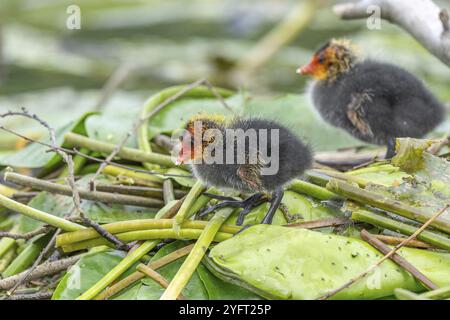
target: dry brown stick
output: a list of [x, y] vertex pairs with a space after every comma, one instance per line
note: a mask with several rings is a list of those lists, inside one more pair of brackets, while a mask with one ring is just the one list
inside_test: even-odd
[[47, 300], [51, 298], [53, 294], [53, 291], [51, 291], [45, 290], [44, 292], [40, 292], [29, 294], [22, 294], [7, 296], [4, 297], [4, 299], [9, 300]]
[[[161, 200], [144, 197], [135, 196], [96, 191], [78, 190], [78, 196], [83, 199], [108, 203], [116, 203], [146, 207], [156, 208], [160, 207], [164, 204]], [[35, 189], [41, 190], [68, 196], [72, 196], [72, 187], [39, 179], [10, 172], [6, 172], [4, 176], [5, 180], [21, 185], [31, 187]]]
[[352, 221], [347, 218], [343, 217], [337, 217], [333, 218], [329, 218], [303, 222], [283, 225], [286, 227], [302, 228], [307, 229], [314, 229], [328, 227], [332, 227], [349, 224], [349, 223], [353, 223]]
[[[415, 267], [411, 264], [403, 257], [396, 253], [389, 258], [410, 273], [412, 276], [421, 282], [429, 289], [432, 290], [438, 289], [438, 286], [436, 285], [427, 277]], [[386, 255], [391, 251], [391, 248], [386, 245], [368, 232], [364, 228], [361, 233], [361, 238], [377, 249], [377, 250]]]
[[7, 238], [11, 238], [16, 240], [19, 239], [23, 239], [27, 240], [32, 238], [37, 235], [46, 233], [53, 228], [47, 225], [27, 233], [21, 234], [20, 234], [8, 232], [0, 232], [0, 238], [7, 237]]
[[[77, 255], [55, 261], [50, 262], [46, 262], [38, 266], [33, 270], [31, 271], [27, 277], [27, 281], [35, 280], [40, 278], [58, 273], [66, 269], [76, 263], [80, 259], [81, 255]], [[0, 280], [0, 289], [4, 290], [8, 290], [16, 285], [22, 278], [30, 269], [26, 270], [13, 276], [5, 278]]]
[[398, 245], [393, 248], [392, 250], [376, 263], [369, 268], [365, 271], [359, 274], [341, 286], [318, 298], [320, 300], [324, 300], [329, 298], [341, 291], [349, 287], [356, 282], [363, 278], [369, 273], [379, 266], [382, 263], [393, 255], [401, 248], [415, 238], [423, 231], [438, 217], [447, 210], [450, 206], [448, 203], [446, 206], [437, 212], [426, 222], [410, 236], [403, 241]]
[[[162, 287], [166, 289], [168, 287], [169, 283], [166, 279], [157, 272], [151, 268], [141, 263], [136, 268], [136, 269], [144, 274], [149, 277], [156, 282]], [[186, 299], [181, 293], [176, 300], [186, 300]]]
[[[401, 243], [405, 238], [400, 237], [396, 237], [384, 235], [371, 235], [386, 244], [391, 245], [397, 245]], [[409, 247], [424, 249], [427, 249], [436, 248], [431, 245], [425, 242], [418, 240], [412, 240], [407, 244], [404, 246]]]
[[[142, 272], [136, 271], [135, 272], [106, 289], [100, 294], [96, 298], [96, 300], [103, 300], [108, 298], [116, 294], [125, 288], [131, 285], [141, 279], [145, 276]], [[156, 270], [182, 257], [187, 255], [191, 250], [195, 244], [192, 244], [175, 251], [153, 262], [150, 262], [148, 265], [151, 269]]]
[[[131, 195], [145, 197], [155, 197], [163, 199], [163, 189], [159, 188], [146, 187], [142, 186], [135, 186], [112, 184], [96, 184], [96, 190], [111, 193], [115, 193]], [[174, 192], [175, 198], [179, 199], [180, 198], [187, 194], [187, 192], [179, 189], [175, 189]]]

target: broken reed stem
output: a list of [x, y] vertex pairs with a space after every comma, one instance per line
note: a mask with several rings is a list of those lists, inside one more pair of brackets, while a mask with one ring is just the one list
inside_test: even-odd
[[[111, 193], [116, 193], [136, 196], [163, 199], [164, 197], [163, 193], [164, 193], [163, 189], [159, 188], [154, 188], [139, 186], [120, 185], [114, 184], [96, 184], [96, 190]], [[171, 200], [179, 199], [188, 193], [185, 191], [175, 189], [173, 192], [174, 198]], [[167, 179], [166, 182], [171, 180]]]
[[446, 286], [448, 287], [443, 287], [435, 290], [424, 292], [426, 293], [418, 294], [404, 289], [398, 288], [394, 291], [396, 298], [400, 300], [442, 300], [450, 298], [450, 286]]
[[0, 194], [0, 205], [1, 205], [13, 211], [29, 217], [65, 231], [75, 231], [85, 229], [85, 227], [81, 225], [75, 223], [33, 208], [15, 201], [4, 196]]
[[450, 204], [447, 204], [446, 206], [431, 216], [428, 221], [427, 221], [410, 236], [403, 241], [403, 242], [396, 246], [391, 250], [382, 258], [365, 271], [359, 274], [343, 285], [319, 298], [319, 300], [324, 300], [329, 298], [333, 296], [339, 292], [349, 287], [353, 284], [365, 277], [365, 276], [371, 272], [386, 260], [390, 258], [400, 249], [406, 244], [410, 241], [414, 239], [428, 227], [437, 218], [442, 214], [449, 208]]
[[166, 204], [172, 201], [176, 198], [173, 186], [173, 183], [171, 179], [165, 179], [163, 183], [163, 193], [164, 203]]
[[197, 199], [202, 193], [205, 189], [205, 188], [201, 181], [197, 180], [195, 184], [192, 187], [187, 195], [185, 200], [178, 211], [178, 212], [175, 217], [175, 222], [173, 226], [173, 227], [175, 231], [179, 231], [180, 228], [182, 223], [186, 220], [190, 209], [193, 205]]
[[[174, 167], [175, 165], [170, 156], [156, 153], [152, 152], [145, 152], [138, 149], [131, 148], [127, 147], [122, 147], [117, 155], [121, 158], [127, 160], [138, 162], [148, 162], [161, 165], [167, 167]], [[113, 152], [116, 145], [97, 140], [81, 135], [70, 132], [65, 135], [65, 142], [72, 147], [85, 148], [94, 151], [104, 153], [109, 153]]]
[[[366, 205], [370, 205], [384, 210], [392, 212], [404, 217], [423, 223], [429, 221], [431, 215], [418, 208], [407, 205], [399, 201], [391, 199], [380, 194], [362, 189], [345, 182], [333, 179], [327, 184], [327, 189], [340, 195]], [[432, 226], [450, 235], [450, 221], [443, 218], [432, 219]]]
[[[131, 205], [143, 207], [160, 208], [163, 204], [162, 200], [135, 196], [109, 193], [105, 192], [82, 190], [78, 190], [79, 195], [83, 199], [108, 203], [117, 203], [127, 205]], [[70, 186], [51, 182], [10, 172], [6, 172], [4, 176], [5, 180], [24, 186], [30, 187], [34, 189], [55, 193], [67, 196], [72, 196], [73, 191]]]
[[[135, 268], [139, 271], [143, 273], [150, 278], [156, 282], [164, 288], [166, 288], [169, 286], [169, 282], [162, 276], [157, 272], [151, 268], [143, 264], [140, 264]], [[186, 300], [186, 299], [181, 293], [177, 298], [177, 300]]]
[[[386, 235], [372, 234], [372, 236], [379, 240], [388, 245], [393, 245], [393, 246], [397, 245], [402, 242], [405, 238], [399, 237], [388, 236]], [[436, 248], [431, 245], [425, 242], [417, 240], [412, 240], [405, 246], [410, 247], [424, 249], [429, 249]]]
[[291, 184], [288, 189], [294, 191], [298, 193], [305, 194], [317, 199], [322, 200], [328, 200], [336, 198], [339, 198], [339, 196], [324, 188], [311, 183], [296, 179]]
[[[417, 229], [417, 227], [401, 222], [394, 220], [390, 218], [377, 213], [371, 212], [363, 209], [359, 209], [352, 212], [351, 220], [364, 222], [396, 232], [406, 235], [412, 235]], [[450, 239], [444, 235], [439, 234], [428, 230], [425, 230], [420, 234], [416, 237], [420, 240], [430, 244], [438, 248], [450, 250]]]
[[[438, 289], [438, 286], [433, 283], [432, 281], [400, 255], [396, 253], [389, 258], [410, 273], [413, 277], [420, 281], [424, 286], [431, 290]], [[385, 255], [387, 255], [392, 249], [386, 245], [364, 229], [360, 233], [362, 239], [367, 242], [379, 251]]]
[[234, 211], [232, 208], [225, 208], [218, 211], [208, 223], [195, 244], [192, 250], [178, 271], [161, 297], [160, 300], [174, 300], [179, 296], [201, 261], [207, 250], [222, 225]]
[[[181, 229], [177, 232], [172, 229], [157, 229], [155, 230], [147, 230], [133, 231], [116, 234], [115, 235], [119, 240], [126, 243], [141, 240], [151, 240], [176, 239], [183, 240], [188, 239], [192, 240], [197, 239], [201, 236], [203, 229]], [[61, 245], [64, 252], [70, 252], [82, 250], [98, 246], [110, 244], [107, 240], [102, 237], [98, 237], [93, 239]], [[223, 232], [218, 232], [214, 238], [214, 242], [221, 242], [229, 239], [235, 234]]]
[[[108, 224], [103, 224], [101, 228], [112, 234], [117, 234], [135, 231], [145, 231], [163, 229], [172, 230], [174, 222], [174, 219], [144, 219], [138, 220], [120, 221]], [[56, 245], [59, 247], [69, 244], [92, 239], [99, 238], [99, 234], [93, 228], [88, 228], [86, 229], [62, 234], [57, 237]], [[208, 222], [206, 221], [184, 221], [181, 226], [182, 229], [196, 229], [203, 230], [206, 226]], [[237, 233], [241, 228], [237, 226], [229, 225], [223, 225], [220, 229], [221, 232], [233, 234]]]
[[[108, 298], [118, 293], [146, 276], [142, 272], [136, 271], [130, 275], [123, 279], [117, 282], [105, 290], [100, 294], [96, 298], [96, 300], [103, 300]], [[177, 250], [155, 261], [150, 261], [147, 265], [150, 269], [156, 270], [178, 259], [187, 255], [193, 248], [194, 244], [191, 244], [187, 246]]]
[[133, 182], [133, 184], [141, 185], [149, 187], [160, 187], [163, 181], [162, 177], [158, 175], [141, 172], [134, 171], [130, 169], [123, 168], [113, 165], [108, 165], [103, 169], [103, 173], [109, 175], [120, 178], [121, 177], [125, 177]]

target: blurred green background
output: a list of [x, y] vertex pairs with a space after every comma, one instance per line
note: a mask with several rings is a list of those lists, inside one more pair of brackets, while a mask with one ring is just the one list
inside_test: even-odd
[[[56, 126], [98, 106], [102, 87], [117, 69], [130, 70], [127, 78], [107, 103], [109, 108], [132, 109], [139, 108], [150, 94], [171, 85], [191, 82], [206, 76], [213, 84], [235, 89], [245, 89], [258, 96], [273, 95], [286, 92], [304, 94], [307, 81], [295, 74], [296, 68], [309, 60], [315, 48], [331, 37], [347, 37], [359, 44], [365, 56], [388, 61], [404, 67], [423, 79], [442, 101], [450, 101], [450, 73], [448, 67], [431, 55], [404, 31], [384, 21], [380, 30], [368, 30], [365, 21], [341, 21], [332, 11], [332, 5], [338, 1], [322, 0], [319, 8], [306, 11], [319, 1], [269, 0], [163, 0], [80, 0], [2, 0], [0, 6], [0, 110], [16, 109], [23, 106], [37, 112]], [[293, 12], [297, 12], [298, 19], [307, 18], [307, 27], [290, 35], [292, 40], [272, 55], [269, 59], [244, 77], [237, 77], [236, 72], [243, 61], [252, 61], [252, 50], [258, 42]], [[22, 119], [7, 119], [7, 125], [17, 127], [24, 133], [39, 135], [38, 126]], [[66, 11], [71, 4], [80, 7], [81, 29], [68, 30], [66, 23], [71, 14]], [[0, 138], [0, 148], [6, 149], [16, 142], [12, 136]], [[442, 5], [447, 1], [436, 1]]]

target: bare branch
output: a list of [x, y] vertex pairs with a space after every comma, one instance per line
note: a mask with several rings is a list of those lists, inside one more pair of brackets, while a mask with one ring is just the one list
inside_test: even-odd
[[409, 33], [431, 53], [448, 66], [450, 66], [450, 36], [448, 30], [448, 15], [445, 10], [441, 10], [432, 0], [362, 0], [358, 2], [352, 2], [335, 5], [333, 9], [335, 13], [343, 19], [351, 20], [356, 19], [368, 18], [372, 13], [369, 8], [375, 6], [379, 7], [381, 11], [381, 17], [386, 20], [401, 27]]
[[44, 226], [42, 227], [30, 232], [22, 234], [13, 233], [9, 232], [0, 232], [0, 238], [6, 237], [9, 238], [17, 240], [18, 239], [23, 239], [27, 240], [32, 238], [36, 236], [36, 235], [48, 233], [47, 232], [53, 228], [49, 226]]

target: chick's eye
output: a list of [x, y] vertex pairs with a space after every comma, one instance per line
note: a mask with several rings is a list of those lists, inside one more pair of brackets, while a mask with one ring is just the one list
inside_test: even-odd
[[319, 56], [317, 60], [319, 62], [317, 63], [323, 64], [325, 62], [325, 58], [322, 54], [321, 56]]

